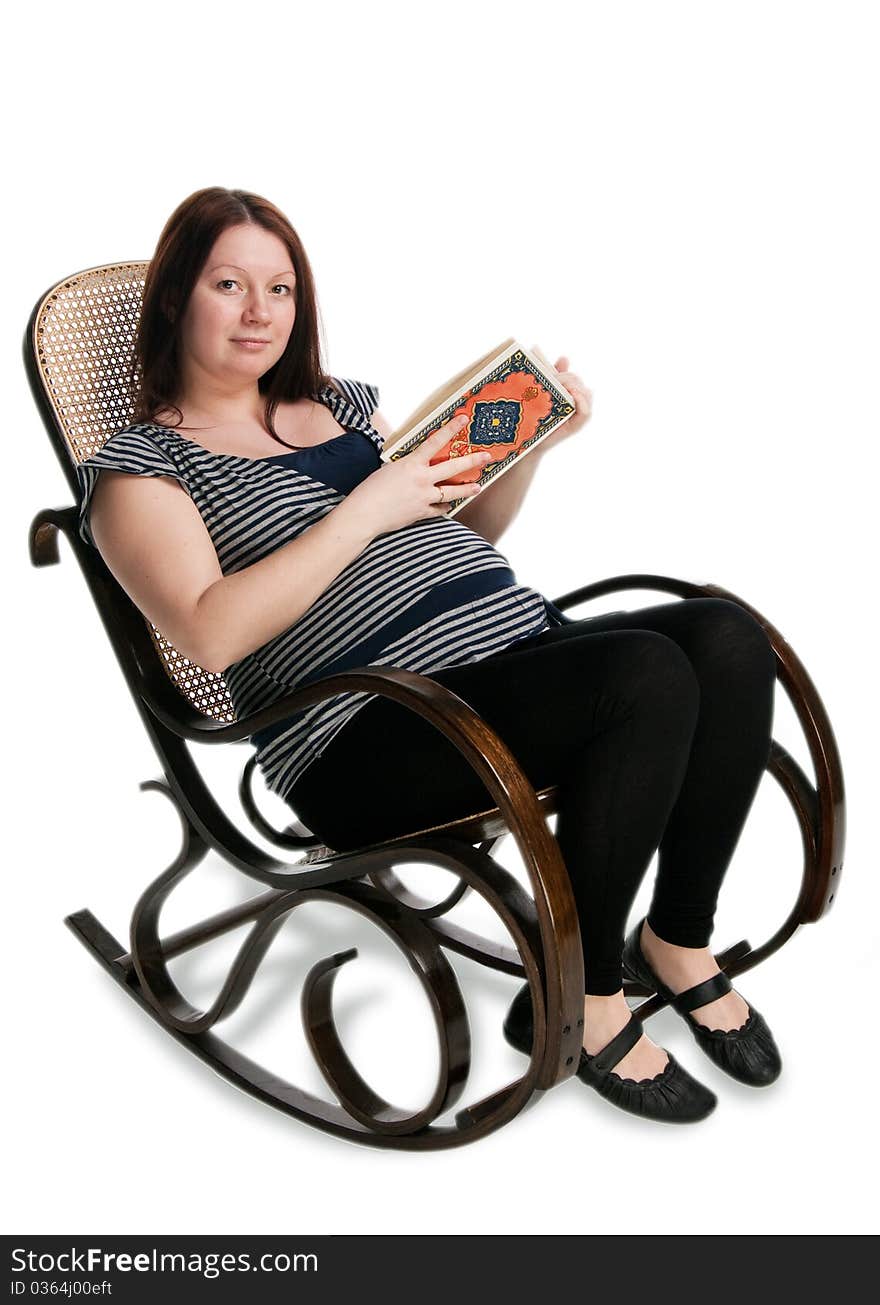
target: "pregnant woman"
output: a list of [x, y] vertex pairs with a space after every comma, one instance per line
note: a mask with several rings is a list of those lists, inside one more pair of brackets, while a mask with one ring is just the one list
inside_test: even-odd
[[[82, 495], [80, 529], [140, 610], [186, 658], [224, 677], [239, 717], [329, 674], [375, 663], [427, 674], [469, 703], [504, 740], [535, 787], [559, 786], [557, 837], [576, 899], [585, 960], [584, 1035], [578, 1076], [612, 1104], [643, 1117], [671, 1122], [703, 1120], [716, 1105], [715, 1095], [645, 1034], [622, 994], [624, 971], [667, 997], [713, 1062], [743, 1082], [763, 1086], [779, 1076], [781, 1059], [766, 1023], [721, 973], [709, 946], [718, 894], [767, 762], [773, 713], [774, 657], [762, 627], [737, 603], [701, 598], [585, 620], [570, 620], [517, 578], [495, 544], [514, 516], [542, 458], [588, 422], [592, 396], [563, 356], [555, 363], [577, 412], [530, 455], [480, 494], [481, 453], [430, 463], [456, 426], [443, 427], [406, 458], [384, 464], [378, 455], [391, 429], [376, 408], [376, 386], [327, 374], [321, 363], [316, 296], [309, 261], [294, 228], [273, 203], [247, 192], [216, 187], [197, 191], [167, 221], [147, 274], [132, 375], [134, 421], [78, 467]], [[324, 844], [345, 851], [495, 805], [454, 745], [392, 699], [350, 691], [305, 709], [252, 737], [265, 781]], [[531, 1009], [527, 986], [514, 999], [503, 1027], [512, 1046], [530, 1051]], [[625, 939], [629, 911], [655, 850], [659, 864], [650, 910]], [[447, 502], [466, 496], [471, 500], [451, 519]], [[474, 482], [446, 484], [468, 470]]]

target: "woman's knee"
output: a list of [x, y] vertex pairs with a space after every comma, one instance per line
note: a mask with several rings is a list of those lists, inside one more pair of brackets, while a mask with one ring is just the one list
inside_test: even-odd
[[768, 678], [775, 678], [776, 658], [768, 635], [761, 623], [743, 606], [732, 600], [708, 597], [685, 600], [691, 616], [691, 635], [693, 654], [701, 659], [714, 658], [723, 662], [724, 666], [752, 667]]
[[634, 700], [646, 701], [664, 710], [696, 718], [699, 707], [700, 693], [699, 680], [689, 657], [675, 640], [659, 632], [647, 630], [612, 631], [607, 637], [614, 642], [609, 647], [610, 659], [623, 692]]

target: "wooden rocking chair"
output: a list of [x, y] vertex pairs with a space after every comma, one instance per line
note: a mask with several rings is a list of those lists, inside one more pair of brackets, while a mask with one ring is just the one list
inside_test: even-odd
[[[296, 1118], [354, 1142], [413, 1150], [437, 1149], [474, 1141], [498, 1128], [577, 1069], [581, 1044], [584, 982], [580, 934], [568, 875], [545, 818], [556, 811], [556, 788], [535, 792], [507, 747], [464, 701], [431, 678], [400, 669], [370, 666], [325, 678], [242, 720], [237, 720], [223, 678], [189, 662], [141, 615], [101, 560], [77, 535], [78, 508], [40, 510], [29, 529], [30, 556], [36, 567], [59, 562], [57, 535], [63, 532], [81, 568], [165, 777], [140, 784], [167, 794], [183, 821], [182, 848], [171, 866], [144, 890], [133, 911], [128, 949], [84, 909], [65, 921], [124, 991], [175, 1038], [242, 1089]], [[275, 858], [251, 840], [222, 810], [195, 764], [185, 741], [223, 745], [239, 741], [310, 704], [352, 689], [390, 697], [423, 717], [450, 739], [479, 775], [497, 806], [384, 843], [340, 854], [290, 827], [276, 831], [258, 809], [251, 789], [254, 755], [243, 766], [239, 790], [244, 811], [255, 829], [285, 855]], [[271, 942], [297, 905], [326, 899], [364, 915], [398, 946], [420, 980], [433, 1011], [440, 1050], [438, 1081], [428, 1104], [415, 1112], [394, 1107], [369, 1087], [347, 1056], [334, 1023], [331, 993], [338, 968], [357, 954], [353, 948], [318, 961], [309, 971], [302, 992], [302, 1017], [313, 1056], [337, 1100], [330, 1103], [285, 1081], [237, 1051], [212, 1030], [241, 1003]], [[79, 496], [75, 467], [131, 420], [130, 363], [147, 263], [130, 262], [89, 269], [63, 280], [38, 299], [25, 331], [24, 360], [33, 394], [75, 500]], [[681, 597], [715, 596], [739, 603], [762, 623], [775, 649], [778, 681], [788, 693], [806, 739], [816, 774], [815, 787], [788, 752], [774, 740], [767, 767], [791, 803], [803, 840], [803, 875], [797, 901], [774, 935], [757, 948], [740, 941], [718, 954], [719, 965], [732, 977], [758, 964], [790, 938], [800, 925], [820, 919], [835, 895], [842, 868], [845, 814], [842, 770], [830, 722], [810, 677], [785, 639], [754, 608], [718, 585], [692, 583], [658, 575], [625, 575], [588, 585], [554, 600], [560, 610], [618, 590], [657, 590]], [[470, 1066], [470, 1034], [465, 1004], [447, 949], [529, 982], [535, 1025], [533, 1053], [521, 1078], [437, 1121], [461, 1099]], [[158, 936], [161, 904], [211, 849], [264, 888], [246, 902], [169, 936]], [[248, 922], [253, 922], [214, 1003], [206, 1011], [193, 1007], [168, 974], [169, 959]], [[470, 889], [481, 895], [508, 928], [515, 950], [474, 933], [444, 918]], [[445, 901], [431, 902], [414, 895], [395, 874], [395, 865], [414, 862], [446, 868], [460, 881]], [[507, 832], [516, 839], [533, 896], [490, 855]], [[650, 995], [638, 1010], [644, 1020], [664, 1007], [663, 999], [628, 981], [626, 995]]]

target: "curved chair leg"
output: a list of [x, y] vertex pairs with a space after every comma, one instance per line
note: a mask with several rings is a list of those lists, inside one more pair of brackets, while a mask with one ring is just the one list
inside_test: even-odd
[[[208, 848], [175, 799], [173, 791], [159, 780], [142, 785], [169, 796], [182, 818], [182, 848], [170, 867], [141, 896], [132, 916], [130, 953], [87, 910], [68, 917], [67, 924], [130, 996], [184, 1046], [244, 1091], [304, 1122], [353, 1142], [401, 1149], [422, 1150], [447, 1148], [473, 1142], [502, 1126], [544, 1094], [539, 1084], [546, 1030], [541, 936], [534, 902], [514, 878], [483, 850], [448, 839], [423, 840], [355, 853], [346, 858], [351, 878], [325, 887], [269, 891], [168, 938], [158, 938], [159, 913], [169, 895], [203, 858]], [[318, 961], [306, 976], [301, 1005], [306, 1036], [318, 1066], [338, 1101], [328, 1102], [269, 1072], [218, 1037], [212, 1028], [241, 1004], [273, 938], [300, 905], [316, 899], [358, 911], [391, 938], [419, 978], [433, 1013], [440, 1049], [440, 1066], [436, 1085], [426, 1106], [416, 1111], [399, 1108], [380, 1097], [360, 1075], [345, 1052], [332, 1015], [332, 988], [338, 968], [357, 957], [354, 947]], [[430, 927], [436, 914], [449, 909], [469, 889], [479, 892], [512, 936], [517, 950], [507, 953], [505, 966], [527, 975], [536, 1016], [535, 1050], [523, 1076], [481, 1100], [460, 1109], [450, 1125], [435, 1122], [460, 1100], [470, 1067], [470, 1031], [465, 1005], [456, 976], [442, 950], [451, 940]], [[207, 1011], [194, 1008], [170, 978], [169, 960], [248, 921], [253, 922], [215, 1001]], [[393, 867], [416, 860], [441, 865], [459, 875], [462, 886], [436, 905], [420, 902], [408, 907], [388, 889], [402, 888]], [[460, 951], [468, 951], [467, 935], [460, 931], [453, 941]], [[473, 939], [474, 953], [482, 940]]]

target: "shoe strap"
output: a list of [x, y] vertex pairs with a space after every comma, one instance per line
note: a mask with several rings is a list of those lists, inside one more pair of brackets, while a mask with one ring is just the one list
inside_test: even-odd
[[708, 979], [677, 995], [671, 1003], [676, 1010], [681, 1013], [686, 1013], [722, 996], [732, 990], [732, 985], [725, 972], [720, 972]]
[[621, 1031], [603, 1048], [591, 1059], [592, 1066], [601, 1071], [606, 1072], [613, 1068], [639, 1040], [644, 1032], [642, 1022], [632, 1013], [630, 1019]]

